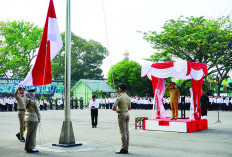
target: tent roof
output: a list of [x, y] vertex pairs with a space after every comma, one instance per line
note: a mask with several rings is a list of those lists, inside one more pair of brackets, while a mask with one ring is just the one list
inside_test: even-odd
[[173, 62], [167, 62], [161, 63], [147, 64], [142, 66], [141, 75], [143, 77], [147, 75], [150, 80], [152, 76], [159, 78], [163, 78], [172, 77], [179, 79], [185, 80], [190, 79], [199, 80], [204, 76], [208, 76], [207, 64], [203, 63], [190, 62], [186, 61], [182, 60], [183, 61]]
[[113, 89], [103, 80], [96, 80], [84, 79], [80, 79], [74, 86], [72, 89], [72, 90], [77, 87], [78, 84], [82, 82], [83, 83], [89, 87], [92, 91], [98, 91], [96, 90], [102, 91], [108, 93], [114, 93], [117, 91]]

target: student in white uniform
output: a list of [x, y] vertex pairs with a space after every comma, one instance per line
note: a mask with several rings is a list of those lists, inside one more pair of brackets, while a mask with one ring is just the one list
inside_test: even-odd
[[95, 95], [93, 95], [92, 97], [92, 101], [91, 99], [89, 103], [89, 107], [91, 110], [91, 114], [92, 128], [96, 128], [97, 127], [98, 117], [98, 113], [99, 103], [96, 99]]

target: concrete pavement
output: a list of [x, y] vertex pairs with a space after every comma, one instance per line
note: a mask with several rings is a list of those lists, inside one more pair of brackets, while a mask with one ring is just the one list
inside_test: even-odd
[[[193, 133], [162, 132], [160, 131], [145, 131], [134, 128], [134, 118], [140, 116], [146, 116], [151, 117], [152, 111], [150, 110], [134, 110], [130, 111], [130, 140], [129, 155], [119, 155], [114, 153], [120, 149], [121, 141], [117, 121], [117, 114], [111, 110], [99, 110], [98, 128], [91, 128], [90, 110], [86, 108], [83, 110], [71, 110], [71, 118], [75, 135], [76, 143], [82, 143], [84, 146], [65, 148], [50, 146], [54, 143], [58, 143], [62, 125], [62, 121], [64, 120], [64, 110], [41, 111], [42, 120], [37, 132], [37, 149], [41, 152], [36, 154], [27, 154], [24, 150], [24, 144], [17, 140], [15, 135], [18, 131], [19, 126], [16, 112], [0, 112], [0, 157], [16, 157], [38, 156], [61, 157], [77, 156], [86, 157], [118, 156], [153, 157], [167, 157], [171, 156], [184, 157], [232, 157], [232, 112], [226, 112], [220, 111], [220, 119], [223, 123], [214, 123], [217, 119], [217, 111], [212, 111], [208, 112], [209, 125], [209, 129]], [[170, 110], [166, 111], [171, 114]]]

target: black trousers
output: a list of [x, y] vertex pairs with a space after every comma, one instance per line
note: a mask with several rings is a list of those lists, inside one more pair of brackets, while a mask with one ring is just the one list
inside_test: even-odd
[[207, 108], [201, 108], [201, 116], [207, 116]]
[[92, 125], [93, 127], [97, 126], [98, 114], [98, 109], [91, 109], [91, 117]]

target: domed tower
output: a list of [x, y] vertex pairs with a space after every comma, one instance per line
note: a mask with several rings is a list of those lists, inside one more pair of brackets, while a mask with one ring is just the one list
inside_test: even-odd
[[127, 49], [123, 55], [124, 55], [124, 60], [130, 61], [129, 60], [129, 53]]

